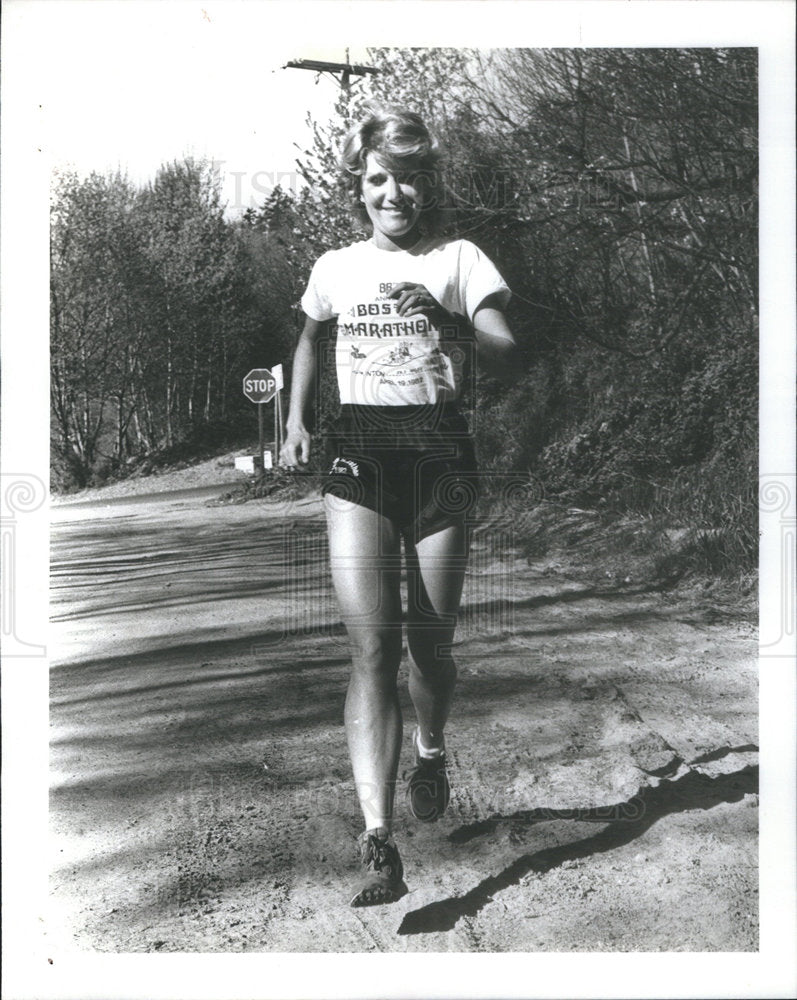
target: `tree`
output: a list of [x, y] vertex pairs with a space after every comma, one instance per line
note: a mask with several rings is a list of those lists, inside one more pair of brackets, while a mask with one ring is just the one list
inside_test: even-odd
[[136, 195], [128, 180], [118, 173], [105, 178], [95, 173], [83, 182], [69, 174], [61, 177], [56, 187], [51, 230], [51, 392], [56, 454], [78, 483], [88, 482], [106, 426], [109, 405], [115, 401], [117, 410], [117, 448], [121, 450], [119, 439], [130, 418], [131, 372], [129, 361], [129, 346], [119, 356], [118, 331], [136, 323], [132, 318], [137, 312], [134, 290], [140, 260], [130, 226]]
[[224, 218], [216, 179], [207, 164], [187, 160], [162, 167], [152, 184], [138, 191], [123, 176], [93, 174], [83, 182], [73, 175], [64, 176], [54, 190], [51, 233], [52, 392], [55, 452], [76, 484], [85, 484], [103, 463], [119, 469], [132, 453], [151, 453], [235, 416], [239, 394], [241, 367], [259, 328], [247, 247], [238, 228]]
[[147, 239], [146, 252], [151, 278], [149, 297], [151, 324], [146, 353], [148, 364], [145, 383], [151, 407], [160, 414], [163, 444], [171, 447], [186, 429], [211, 419], [215, 407], [223, 411], [228, 370], [225, 330], [228, 308], [235, 298], [235, 269], [237, 248], [224, 217], [216, 180], [206, 165], [189, 159], [161, 167], [153, 183], [142, 192], [139, 209], [146, 222]]

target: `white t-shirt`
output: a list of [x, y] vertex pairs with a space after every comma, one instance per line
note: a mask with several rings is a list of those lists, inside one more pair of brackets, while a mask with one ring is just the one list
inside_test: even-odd
[[459, 398], [465, 351], [441, 341], [441, 331], [424, 316], [402, 317], [397, 313], [395, 301], [387, 297], [392, 287], [401, 282], [421, 283], [447, 311], [466, 316], [472, 322], [475, 313], [486, 297], [497, 293], [502, 309], [512, 294], [494, 265], [475, 245], [466, 240], [428, 242], [410, 252], [381, 250], [369, 240], [324, 253], [315, 264], [300, 305], [309, 317], [322, 322], [337, 317], [336, 364], [341, 403], [380, 405], [406, 405], [436, 403]]

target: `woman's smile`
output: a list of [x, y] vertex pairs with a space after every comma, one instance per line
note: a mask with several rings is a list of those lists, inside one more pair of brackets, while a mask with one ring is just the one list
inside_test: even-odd
[[414, 231], [420, 216], [423, 199], [422, 181], [419, 176], [397, 175], [382, 165], [373, 153], [367, 155], [362, 184], [362, 199], [374, 229], [374, 243], [382, 248], [391, 249], [406, 243], [407, 237], [414, 236]]

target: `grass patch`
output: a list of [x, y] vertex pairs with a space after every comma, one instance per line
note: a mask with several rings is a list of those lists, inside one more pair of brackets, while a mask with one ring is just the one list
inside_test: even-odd
[[275, 468], [250, 477], [232, 490], [226, 492], [214, 500], [208, 502], [208, 506], [216, 506], [245, 503], [255, 500], [273, 498], [287, 501], [304, 499], [320, 489], [321, 475], [310, 472], [297, 472], [279, 468]]

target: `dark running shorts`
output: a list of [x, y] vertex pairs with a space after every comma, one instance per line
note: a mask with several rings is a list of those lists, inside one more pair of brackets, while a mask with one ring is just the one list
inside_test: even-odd
[[374, 510], [395, 522], [405, 536], [414, 542], [467, 518], [478, 497], [477, 469], [473, 444], [466, 422], [455, 405], [382, 407], [344, 404], [330, 440], [330, 468], [321, 492]]

